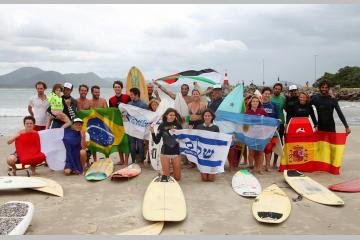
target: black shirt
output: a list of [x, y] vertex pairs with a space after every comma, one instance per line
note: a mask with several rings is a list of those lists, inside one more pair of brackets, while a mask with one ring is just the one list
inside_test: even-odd
[[179, 144], [169, 133], [170, 129], [182, 129], [182, 127], [180, 123], [176, 122], [170, 122], [172, 123], [164, 122], [163, 122], [159, 125], [157, 134], [153, 133], [152, 134], [153, 141], [157, 144], [160, 142], [161, 138], [163, 139], [163, 145], [161, 149], [161, 154], [170, 155], [179, 155], [180, 153]]
[[335, 132], [335, 122], [333, 116], [334, 109], [335, 109], [340, 119], [346, 128], [348, 128], [348, 125], [344, 116], [338, 104], [337, 100], [327, 95], [327, 96], [319, 94], [313, 96], [310, 103], [315, 106], [316, 110], [317, 110], [318, 120], [318, 130], [324, 131]]
[[208, 108], [209, 108], [215, 113], [218, 108], [222, 102], [224, 98], [220, 98], [215, 100], [214, 100], [209, 104]]
[[200, 124], [196, 126], [196, 129], [209, 131], [216, 132], [220, 132], [219, 129], [219, 127], [217, 125], [211, 124], [209, 126], [205, 126], [205, 124]]

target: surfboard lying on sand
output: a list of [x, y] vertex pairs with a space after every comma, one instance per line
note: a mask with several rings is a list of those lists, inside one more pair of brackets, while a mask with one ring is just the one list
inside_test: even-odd
[[286, 181], [297, 193], [303, 196], [312, 201], [323, 204], [328, 205], [344, 205], [344, 201], [328, 189], [322, 185], [310, 178], [306, 176], [302, 173], [296, 170], [284, 170], [284, 176]]
[[138, 164], [134, 163], [124, 168], [114, 172], [111, 176], [111, 180], [115, 180], [126, 179], [138, 176], [141, 172], [141, 168]]
[[159, 235], [163, 229], [164, 223], [162, 220], [161, 222], [157, 222], [148, 226], [143, 227], [141, 228], [135, 229], [118, 234], [121, 235]]
[[179, 185], [173, 177], [169, 177], [167, 182], [161, 182], [161, 176], [155, 177], [149, 185], [145, 193], [143, 204], [142, 212], [145, 219], [151, 221], [183, 221], [186, 217], [186, 205], [184, 196], [182, 190]]
[[232, 187], [235, 192], [240, 195], [246, 197], [254, 197], [258, 196], [261, 192], [261, 186], [259, 182], [256, 177], [247, 170], [246, 169], [242, 169], [235, 173], [233, 177], [232, 178]]
[[47, 183], [48, 184], [44, 187], [32, 188], [34, 190], [43, 192], [47, 193], [61, 197], [63, 197], [63, 189], [61, 185], [55, 181], [50, 179], [39, 177], [35, 177], [35, 178], [43, 181]]
[[268, 187], [256, 197], [255, 201], [253, 202], [252, 209], [253, 215], [257, 221], [267, 223], [280, 223], [286, 220], [290, 214], [291, 208], [291, 204], [290, 200], [286, 194], [276, 184], [272, 184], [272, 185]]
[[329, 186], [329, 189], [333, 191], [346, 192], [352, 192], [352, 193], [356, 192], [360, 192], [360, 178], [356, 179], [354, 179], [340, 183]]
[[110, 176], [111, 175], [113, 171], [114, 165], [112, 160], [108, 158], [104, 158], [106, 159], [99, 159], [91, 165], [91, 166], [88, 170], [85, 175], [85, 179], [89, 181], [98, 181], [103, 180]]
[[47, 186], [47, 182], [42, 180], [38, 178], [33, 177], [13, 176], [1, 176], [0, 179], [0, 190], [15, 189], [28, 188], [32, 188], [43, 187]]
[[133, 88], [138, 88], [140, 91], [140, 98], [146, 103], [150, 102], [149, 101], [147, 86], [145, 79], [143, 75], [139, 69], [134, 66], [129, 70], [127, 77], [126, 86], [126, 94], [130, 95], [130, 89]]
[[0, 206], [0, 235], [23, 235], [26, 231], [32, 219], [34, 211], [34, 207], [31, 202], [15, 201], [11, 201], [5, 203]]

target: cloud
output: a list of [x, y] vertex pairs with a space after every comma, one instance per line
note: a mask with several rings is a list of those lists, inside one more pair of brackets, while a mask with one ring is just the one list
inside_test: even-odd
[[204, 52], [212, 52], [227, 53], [235, 51], [244, 51], [248, 49], [246, 45], [246, 44], [241, 41], [237, 40], [231, 40], [217, 39], [209, 42], [203, 43], [199, 45], [199, 49]]

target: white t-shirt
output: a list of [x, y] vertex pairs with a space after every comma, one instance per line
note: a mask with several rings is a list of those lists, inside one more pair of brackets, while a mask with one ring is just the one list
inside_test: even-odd
[[39, 95], [35, 95], [31, 97], [30, 96], [29, 104], [32, 108], [33, 114], [34, 112], [34, 117], [36, 122], [35, 125], [40, 126], [46, 126], [48, 118], [46, 111], [49, 106], [49, 103], [46, 96], [45, 100], [41, 100], [38, 96]]

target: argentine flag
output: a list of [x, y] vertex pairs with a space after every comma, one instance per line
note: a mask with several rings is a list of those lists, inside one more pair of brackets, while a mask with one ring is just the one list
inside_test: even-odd
[[279, 120], [273, 118], [261, 116], [257, 116], [239, 113], [228, 112], [219, 110], [216, 113], [216, 119], [215, 124], [219, 125], [220, 132], [231, 134], [235, 134], [237, 140], [246, 145], [251, 149], [261, 151], [263, 151], [273, 136], [279, 124]]
[[197, 164], [198, 168], [201, 173], [206, 173], [211, 174], [220, 173], [224, 172], [224, 166], [230, 146], [232, 138], [232, 136], [228, 134], [207, 131], [203, 130], [187, 129], [177, 130], [169, 133], [179, 142], [180, 148], [180, 153], [186, 156], [188, 160], [196, 164]]

